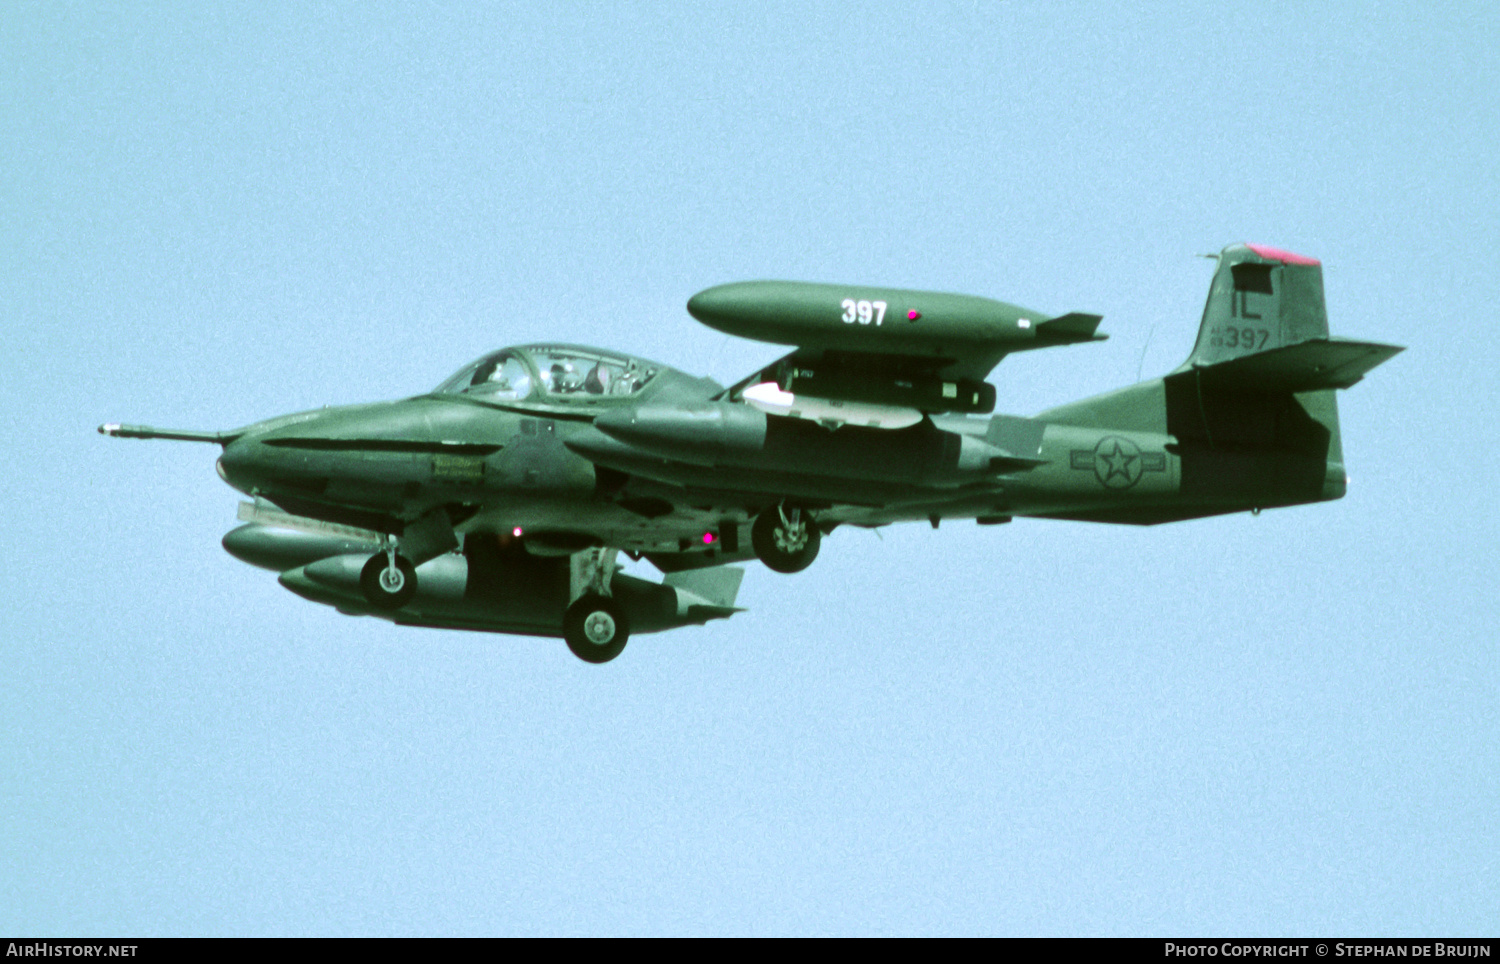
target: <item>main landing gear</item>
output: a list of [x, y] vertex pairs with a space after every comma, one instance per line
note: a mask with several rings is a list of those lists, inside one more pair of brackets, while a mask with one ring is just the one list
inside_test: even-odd
[[588, 663], [601, 664], [610, 661], [619, 655], [628, 640], [629, 628], [623, 609], [615, 599], [590, 592], [574, 601], [566, 610], [563, 623], [564, 638], [571, 652], [580, 659]]
[[762, 510], [751, 527], [751, 540], [755, 555], [769, 568], [780, 573], [795, 573], [807, 568], [815, 559], [819, 551], [821, 534], [809, 511], [778, 505]]
[[571, 652], [580, 659], [588, 663], [601, 664], [614, 659], [623, 651], [629, 636], [629, 623], [624, 608], [611, 594], [610, 588], [618, 550], [606, 548], [590, 548], [574, 554], [570, 560], [570, 603], [564, 614], [563, 625], [564, 638]]

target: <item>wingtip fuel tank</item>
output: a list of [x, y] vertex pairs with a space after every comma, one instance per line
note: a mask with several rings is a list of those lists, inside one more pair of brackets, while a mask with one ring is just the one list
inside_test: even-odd
[[1045, 313], [978, 296], [892, 288], [764, 280], [722, 284], [697, 293], [688, 302], [688, 313], [707, 326], [740, 337], [809, 349], [952, 358], [970, 352], [998, 354], [1044, 346], [1101, 339], [1094, 331], [1101, 317], [1076, 313], [1053, 319]]

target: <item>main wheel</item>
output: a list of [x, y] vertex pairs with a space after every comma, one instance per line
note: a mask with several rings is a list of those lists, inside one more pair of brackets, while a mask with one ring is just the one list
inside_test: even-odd
[[762, 511], [751, 527], [751, 540], [755, 555], [769, 568], [780, 573], [795, 573], [807, 568], [815, 559], [819, 551], [821, 534], [810, 514], [801, 509], [773, 506]]
[[396, 568], [392, 570], [386, 553], [377, 553], [368, 560], [361, 572], [360, 585], [367, 602], [378, 609], [396, 610], [410, 602], [417, 590], [417, 580], [415, 568], [409, 560], [399, 555], [395, 556]]
[[623, 609], [615, 599], [592, 593], [586, 593], [570, 605], [564, 615], [563, 627], [565, 641], [573, 654], [586, 662], [598, 664], [607, 662], [618, 656], [625, 646], [629, 635], [629, 625]]

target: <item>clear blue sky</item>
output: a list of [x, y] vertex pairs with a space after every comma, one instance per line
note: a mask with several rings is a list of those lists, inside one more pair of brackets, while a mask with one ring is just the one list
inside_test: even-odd
[[[1496, 248], [1500, 248], [1500, 10], [1492, 2], [1261, 4], [974, 2], [927, 4], [63, 4], [0, 4], [0, 434], [6, 459], [0, 658], [0, 933], [48, 935], [297, 934], [1494, 934], [1500, 921], [1500, 668], [1497, 664]], [[1016, 357], [994, 373], [1002, 411], [1024, 414], [1169, 370], [1190, 348], [1213, 265], [1194, 256], [1245, 240], [1321, 257], [1334, 333], [1411, 346], [1340, 399], [1351, 490], [1343, 502], [1144, 529], [1038, 521], [835, 533], [811, 571], [789, 578], [752, 565], [733, 621], [635, 640], [615, 664], [584, 666], [557, 641], [406, 629], [304, 603], [218, 548], [239, 500], [214, 474], [211, 447], [101, 439], [104, 420], [225, 429], [293, 410], [414, 395], [489, 348], [546, 338], [618, 347], [730, 381], [777, 354], [697, 326], [682, 307], [697, 289], [749, 277], [873, 283], [976, 293], [1046, 310], [1101, 312], [1110, 342]]]

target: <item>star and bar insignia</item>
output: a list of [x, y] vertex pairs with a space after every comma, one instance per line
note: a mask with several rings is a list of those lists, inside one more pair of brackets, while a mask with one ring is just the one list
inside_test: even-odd
[[1135, 485], [1146, 472], [1163, 472], [1167, 469], [1165, 452], [1142, 452], [1134, 442], [1120, 436], [1105, 436], [1091, 450], [1077, 449], [1071, 451], [1070, 465], [1073, 470], [1092, 470], [1100, 484], [1110, 489], [1127, 489]]

